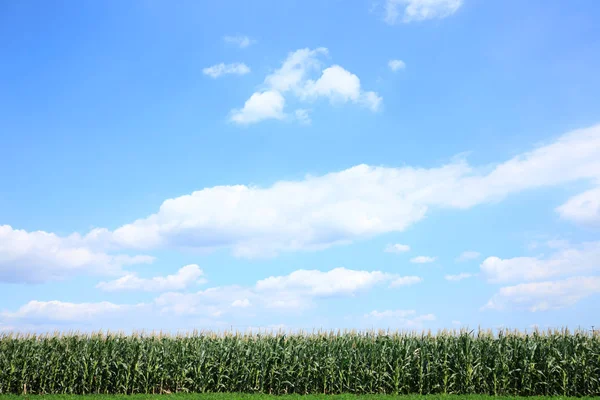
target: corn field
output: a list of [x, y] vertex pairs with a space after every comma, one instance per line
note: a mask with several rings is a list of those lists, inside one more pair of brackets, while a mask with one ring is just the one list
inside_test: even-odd
[[358, 394], [467, 394], [600, 396], [600, 333], [559, 331], [526, 333], [514, 331], [444, 332], [438, 333], [342, 332], [250, 335], [198, 333], [175, 336], [156, 334], [127, 335], [100, 333], [85, 335], [81, 334], [29, 335], [7, 334], [0, 336], [0, 394], [118, 394], [192, 392], [257, 392], [277, 394], [353, 393]]

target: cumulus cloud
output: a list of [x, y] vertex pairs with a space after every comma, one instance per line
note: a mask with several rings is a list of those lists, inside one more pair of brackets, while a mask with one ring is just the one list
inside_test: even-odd
[[416, 256], [418, 257], [411, 258], [410, 262], [413, 263], [421, 264], [430, 263], [434, 262], [436, 259], [436, 257], [424, 256]]
[[245, 103], [241, 109], [234, 109], [231, 113], [231, 120], [236, 123], [243, 125], [247, 125], [268, 119], [276, 119], [280, 120], [284, 119], [285, 115], [283, 111], [285, 103], [285, 99], [278, 91], [271, 91], [258, 92], [254, 93]]
[[[333, 104], [353, 103], [361, 105], [375, 111], [379, 110], [382, 102], [381, 98], [377, 93], [362, 90], [360, 80], [357, 76], [338, 65], [333, 65], [323, 69], [323, 63], [320, 58], [328, 54], [328, 50], [324, 48], [309, 49], [305, 48], [289, 53], [281, 67], [265, 77], [263, 87], [252, 95], [241, 109], [233, 110], [231, 118], [232, 122], [245, 124], [254, 123], [268, 119], [283, 119], [286, 99], [284, 96], [292, 96], [302, 102], [313, 102], [320, 98], [326, 98]], [[273, 103], [276, 98], [276, 112], [261, 112], [265, 106], [256, 107], [256, 103], [260, 100], [269, 100], [269, 104]], [[310, 78], [315, 75], [319, 75], [316, 79]], [[269, 93], [265, 99], [265, 93]], [[301, 110], [302, 116], [306, 116]], [[245, 118], [239, 118], [241, 114]], [[305, 121], [301, 117], [299, 121]]]
[[233, 44], [239, 47], [240, 48], [246, 48], [253, 44], [255, 44], [257, 41], [248, 37], [249, 36], [241, 35], [228, 36], [224, 36], [223, 39], [226, 43]]
[[465, 251], [458, 257], [456, 261], [459, 262], [463, 262], [473, 260], [479, 258], [481, 254], [479, 252], [473, 251]]
[[314, 100], [320, 97], [328, 98], [332, 104], [350, 102], [361, 103], [374, 111], [378, 110], [381, 103], [381, 98], [374, 92], [362, 92], [359, 77], [338, 65], [334, 65], [323, 70], [321, 76], [316, 80], [307, 80], [302, 87], [296, 88], [301, 98]]
[[405, 68], [406, 66], [405, 62], [401, 60], [395, 59], [388, 61], [388, 67], [394, 72]]
[[600, 187], [583, 192], [571, 198], [565, 203], [556, 209], [561, 218], [583, 225], [598, 227], [600, 227]]
[[544, 311], [563, 308], [572, 306], [583, 299], [593, 295], [600, 293], [600, 277], [596, 276], [587, 277], [585, 276], [579, 276], [557, 281], [549, 281], [529, 283], [524, 283], [513, 286], [502, 287], [489, 301], [482, 309], [502, 310], [515, 308], [518, 309], [524, 309], [532, 312], [539, 311]]
[[[316, 250], [392, 232], [401, 232], [437, 208], [467, 209], [480, 204], [496, 202], [513, 193], [587, 179], [595, 182], [600, 179], [600, 125], [567, 133], [553, 141], [497, 165], [483, 168], [472, 167], [464, 160], [454, 160], [448, 164], [432, 168], [357, 166], [341, 171], [295, 181], [281, 181], [267, 187], [238, 185], [209, 187], [180, 197], [165, 200], [156, 213], [124, 225], [112, 231], [104, 228], [94, 229], [84, 236], [76, 234], [64, 237], [45, 232], [29, 232], [6, 226], [0, 227], [0, 279], [4, 282], [39, 282], [71, 276], [77, 273], [122, 274], [122, 265], [151, 262], [153, 257], [108, 254], [107, 250], [168, 248], [206, 250], [230, 248], [236, 256], [245, 257], [273, 256], [281, 252]], [[482, 274], [492, 281], [545, 279], [550, 276], [557, 276], [565, 264], [582, 271], [589, 262], [568, 262], [579, 255], [584, 261], [588, 252], [594, 255], [593, 244], [572, 250], [564, 249], [552, 257], [528, 257], [504, 260], [497, 257], [485, 259]]]
[[409, 245], [399, 244], [391, 244], [387, 246], [386, 247], [384, 251], [386, 252], [393, 253], [402, 253], [410, 251], [410, 247]]
[[497, 257], [489, 257], [484, 260], [480, 267], [482, 273], [488, 281], [493, 283], [516, 282], [541, 280], [555, 277], [600, 271], [600, 242], [588, 242], [580, 245], [561, 249], [549, 256], [527, 257], [519, 257], [504, 259]]
[[[600, 124], [589, 128], [570, 132], [547, 144], [497, 165], [477, 168], [471, 166], [464, 160], [454, 160], [448, 164], [432, 168], [358, 166], [320, 176], [310, 176], [298, 181], [280, 181], [268, 187], [237, 185], [206, 188], [181, 197], [165, 200], [156, 213], [123, 226], [113, 231], [95, 230], [85, 237], [90, 241], [99, 240], [122, 248], [145, 249], [161, 247], [207, 249], [231, 247], [235, 255], [245, 257], [272, 256], [282, 251], [317, 250], [385, 233], [399, 232], [419, 221], [431, 210], [437, 208], [467, 209], [480, 204], [498, 202], [508, 195], [530, 189], [559, 185], [571, 181], [600, 178]], [[283, 87], [290, 84], [289, 80], [282, 80], [277, 84]]]
[[182, 290], [191, 285], [205, 283], [206, 281], [203, 277], [204, 274], [197, 264], [191, 264], [180, 268], [176, 274], [170, 275], [164, 277], [160, 276], [146, 279], [138, 277], [137, 274], [129, 273], [122, 277], [112, 281], [106, 282], [100, 282], [96, 287], [105, 291], [173, 291]]
[[422, 21], [430, 19], [440, 19], [445, 18], [455, 13], [463, 4], [463, 0], [386, 0], [385, 7], [385, 13], [384, 20], [389, 24], [395, 24], [401, 18], [402, 22], [406, 23], [416, 21]]
[[42, 231], [31, 232], [15, 229], [8, 225], [0, 225], [0, 282], [19, 283], [38, 283], [70, 277], [78, 274], [117, 275], [122, 273], [122, 266], [153, 262], [153, 257], [142, 255], [131, 256], [127, 255], [110, 255], [100, 251], [93, 250], [79, 235], [75, 234], [65, 237]]
[[229, 74], [238, 75], [244, 75], [250, 73], [251, 71], [249, 67], [245, 63], [236, 63], [226, 64], [222, 63], [218, 64], [203, 69], [203, 73], [213, 78], [217, 78], [221, 76]]
[[474, 276], [474, 274], [468, 273], [458, 273], [460, 274], [452, 275], [445, 275], [445, 279], [449, 281], [460, 281]]

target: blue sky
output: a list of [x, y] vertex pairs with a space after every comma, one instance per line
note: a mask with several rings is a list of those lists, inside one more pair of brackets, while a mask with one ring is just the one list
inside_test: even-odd
[[0, 245], [0, 330], [141, 329], [355, 328], [432, 329], [468, 327], [517, 328], [600, 325], [594, 310], [600, 299], [600, 72], [600, 5], [595, 1], [440, 0], [196, 2], [198, 1], [13, 1], [0, 4]]

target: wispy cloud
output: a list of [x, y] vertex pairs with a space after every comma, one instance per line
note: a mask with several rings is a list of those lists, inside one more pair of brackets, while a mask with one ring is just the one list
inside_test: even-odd
[[482, 255], [478, 252], [474, 251], [466, 251], [462, 253], [461, 253], [459, 257], [455, 260], [458, 262], [463, 262], [467, 261], [474, 260], [480, 257]]
[[422, 21], [430, 19], [440, 19], [445, 18], [455, 13], [463, 4], [463, 0], [386, 0], [385, 7], [385, 13], [384, 20], [389, 24], [394, 24], [399, 20], [405, 23], [416, 21]]
[[421, 264], [430, 263], [434, 262], [436, 259], [436, 257], [424, 256], [416, 256], [418, 257], [411, 258], [410, 262], [413, 263]]
[[557, 281], [549, 281], [528, 283], [524, 283], [513, 286], [502, 287], [489, 301], [482, 309], [506, 310], [507, 309], [524, 309], [533, 312], [564, 308], [572, 306], [583, 299], [592, 295], [596, 295], [600, 294], [600, 277], [596, 276], [579, 276]]
[[240, 48], [246, 48], [253, 44], [255, 44], [257, 41], [248, 37], [249, 36], [241, 35], [237, 35], [233, 36], [224, 36], [223, 39], [226, 43], [233, 44], [239, 47]]
[[14, 312], [4, 312], [0, 315], [6, 319], [14, 321], [23, 320], [35, 323], [43, 323], [49, 321], [75, 322], [86, 321], [102, 317], [117, 317], [135, 309], [139, 309], [146, 306], [144, 304], [132, 305], [120, 305], [104, 301], [96, 303], [76, 303], [57, 301], [30, 301]]
[[460, 274], [452, 275], [445, 275], [445, 279], [449, 281], [460, 281], [465, 279], [470, 278], [474, 276], [474, 274], [468, 273], [458, 273]]
[[309, 114], [309, 110], [303, 109], [297, 109], [296, 108], [295, 113], [296, 120], [305, 125], [310, 125], [312, 121]]
[[406, 66], [405, 62], [401, 60], [395, 59], [394, 60], [390, 60], [388, 63], [389, 68], [394, 72], [405, 68]]
[[574, 245], [567, 248], [561, 248], [557, 251], [547, 256], [529, 257], [518, 257], [503, 259], [496, 257], [487, 257], [480, 266], [481, 272], [489, 282], [497, 283], [531, 281], [570, 275], [600, 271], [600, 241], [584, 243], [576, 246]]
[[392, 253], [402, 253], [410, 251], [410, 247], [409, 245], [401, 244], [389, 244], [384, 250], [385, 252]]
[[103, 291], [134, 291], [138, 290], [143, 291], [166, 291], [181, 290], [186, 288], [191, 285], [205, 283], [206, 281], [203, 277], [204, 274], [197, 264], [191, 264], [183, 267], [175, 274], [163, 277], [161, 276], [150, 278], [139, 278], [136, 274], [130, 273], [122, 277], [112, 281], [106, 282], [101, 282], [95, 286]]
[[217, 78], [226, 75], [230, 74], [237, 75], [243, 75], [247, 74], [251, 72], [250, 68], [244, 63], [234, 63], [228, 64], [220, 63], [203, 69], [203, 73], [213, 78]]
[[197, 266], [191, 265], [182, 268], [175, 274], [165, 277], [158, 277], [146, 279], [135, 277], [99, 285], [102, 289], [113, 290], [136, 290], [159, 291], [171, 290], [160, 294], [150, 302], [131, 305], [107, 302], [87, 303], [76, 303], [60, 301], [31, 301], [12, 312], [7, 311], [0, 314], [0, 326], [14, 326], [24, 322], [39, 324], [54, 322], [88, 322], [95, 319], [122, 318], [128, 319], [143, 310], [145, 317], [150, 318], [162, 315], [179, 317], [188, 316], [207, 318], [214, 322], [225, 316], [232, 316], [241, 318], [250, 317], [256, 312], [275, 314], [293, 312], [298, 313], [315, 305], [315, 301], [335, 296], [357, 296], [378, 286], [394, 287], [396, 283], [411, 284], [415, 277], [402, 277], [396, 274], [374, 271], [337, 268], [326, 271], [316, 270], [296, 270], [287, 275], [271, 276], [257, 281], [254, 285], [244, 286], [233, 284], [209, 288], [194, 292], [185, 292], [179, 291], [203, 279], [201, 271]]
[[424, 280], [420, 277], [416, 276], [402, 276], [404, 277], [399, 277], [395, 279], [390, 283], [390, 287], [395, 287], [413, 285], [421, 282]]
[[594, 227], [600, 227], [600, 187], [598, 187], [584, 192], [572, 197], [565, 203], [556, 209], [561, 218], [583, 225]]

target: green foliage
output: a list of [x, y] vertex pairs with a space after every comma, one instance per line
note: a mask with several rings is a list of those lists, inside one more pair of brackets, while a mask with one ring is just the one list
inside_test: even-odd
[[335, 333], [254, 335], [230, 334], [192, 334], [183, 336], [102, 334], [82, 335], [0, 335], [0, 394], [143, 394], [187, 392], [199, 393], [220, 392], [282, 394], [466, 394], [566, 396], [600, 396], [600, 335], [562, 330], [526, 334], [513, 331], [500, 331], [496, 336], [487, 331], [473, 332], [445, 332], [435, 335], [422, 333], [356, 332]]
[[[446, 395], [442, 394], [432, 395], [405, 395], [397, 396], [393, 395], [369, 394], [365, 395], [345, 394], [338, 395], [332, 394], [303, 395], [297, 394], [279, 395], [257, 394], [233, 393], [179, 393], [167, 395], [170, 400], [523, 400], [523, 397], [511, 396], [469, 395]], [[165, 398], [165, 395], [142, 394], [126, 395], [97, 395], [45, 395], [43, 400], [160, 400]], [[534, 396], [526, 398], [529, 400], [564, 400], [573, 399], [572, 397], [554, 396]], [[0, 395], [0, 400], [22, 400], [32, 397], [24, 397], [21, 395]], [[590, 399], [599, 400], [600, 397], [582, 397], [581, 399]]]

